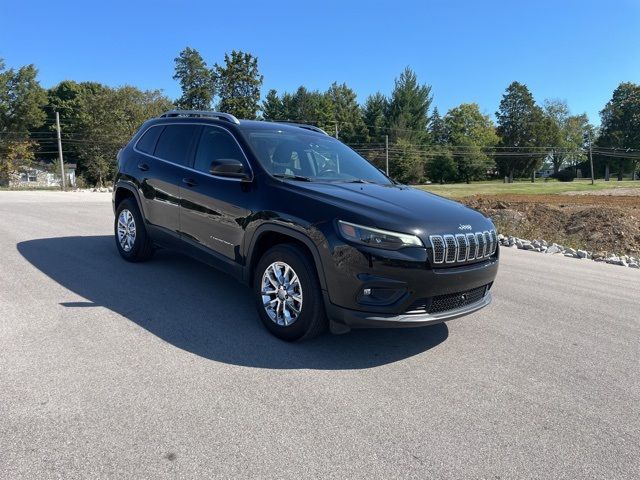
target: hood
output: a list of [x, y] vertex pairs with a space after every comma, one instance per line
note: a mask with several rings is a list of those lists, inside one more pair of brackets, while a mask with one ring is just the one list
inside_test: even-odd
[[[316, 198], [321, 201], [328, 202], [345, 211], [343, 220], [383, 229], [416, 234], [425, 241], [430, 234], [463, 233], [483, 231], [494, 228], [490, 220], [482, 214], [461, 204], [415, 188], [405, 186], [351, 183], [309, 183], [295, 182], [295, 190], [308, 196]], [[368, 218], [368, 223], [362, 220]], [[293, 187], [294, 182], [288, 184]]]

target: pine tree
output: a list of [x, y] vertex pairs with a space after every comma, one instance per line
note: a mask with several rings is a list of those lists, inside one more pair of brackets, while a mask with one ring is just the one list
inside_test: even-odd
[[419, 84], [415, 72], [407, 66], [395, 81], [395, 85], [391, 97], [388, 116], [391, 136], [393, 142], [400, 138], [406, 139], [412, 143], [424, 143], [427, 139], [428, 112], [432, 101], [431, 86], [424, 84]]
[[368, 129], [370, 141], [376, 143], [383, 143], [385, 140], [385, 136], [387, 133], [387, 120], [386, 116], [389, 106], [389, 101], [382, 93], [378, 92], [367, 98], [364, 105], [362, 114], [364, 122]]
[[500, 138], [501, 155], [496, 158], [496, 163], [501, 174], [507, 176], [511, 183], [515, 174], [522, 174], [529, 175], [541, 164], [545, 154], [526, 153], [526, 147], [540, 147], [543, 142], [542, 110], [537, 106], [533, 97], [526, 85], [514, 81], [507, 88], [496, 113], [497, 123], [497, 132]]
[[332, 119], [339, 134], [339, 138], [346, 143], [360, 142], [364, 143], [369, 140], [368, 130], [362, 117], [362, 113], [357, 101], [356, 93], [344, 83], [340, 85], [334, 82], [326, 93], [332, 113]]
[[211, 104], [215, 93], [215, 84], [213, 72], [207, 67], [206, 63], [198, 51], [187, 46], [174, 61], [175, 63], [175, 73], [172, 79], [179, 80], [182, 91], [182, 96], [175, 102], [178, 107], [183, 109], [206, 110], [211, 108]]
[[445, 122], [440, 115], [437, 107], [435, 107], [431, 116], [428, 130], [431, 143], [435, 145], [446, 145], [448, 142], [448, 134]]
[[264, 77], [258, 71], [258, 59], [249, 53], [233, 50], [230, 55], [225, 53], [224, 65], [216, 64], [214, 68], [217, 91], [219, 98], [218, 109], [232, 114], [239, 118], [255, 119], [259, 108], [260, 92]]
[[282, 101], [275, 89], [271, 89], [267, 94], [262, 104], [261, 109], [263, 118], [266, 120], [276, 121], [285, 119], [286, 116], [284, 110], [284, 106]]

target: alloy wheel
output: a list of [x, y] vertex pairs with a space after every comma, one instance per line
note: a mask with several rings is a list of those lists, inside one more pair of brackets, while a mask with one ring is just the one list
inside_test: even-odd
[[127, 209], [123, 209], [120, 213], [118, 218], [117, 229], [118, 240], [122, 249], [126, 252], [130, 252], [135, 244], [136, 236], [136, 227], [135, 220], [132, 213]]
[[270, 319], [279, 326], [288, 326], [294, 323], [299, 317], [302, 310], [303, 298], [302, 288], [298, 276], [291, 266], [281, 261], [277, 261], [268, 266], [262, 277], [261, 288], [262, 302], [265, 310]]

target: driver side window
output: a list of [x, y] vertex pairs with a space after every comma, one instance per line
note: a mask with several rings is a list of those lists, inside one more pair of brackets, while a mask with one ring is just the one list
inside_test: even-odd
[[209, 174], [212, 161], [222, 159], [235, 159], [245, 163], [244, 156], [237, 143], [231, 135], [224, 131], [215, 127], [205, 126], [203, 129], [196, 152], [194, 164], [194, 169]]

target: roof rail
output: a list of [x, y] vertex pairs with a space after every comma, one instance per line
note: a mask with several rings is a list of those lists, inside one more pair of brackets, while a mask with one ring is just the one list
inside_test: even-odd
[[293, 121], [281, 120], [276, 120], [278, 121], [274, 121], [274, 123], [281, 123], [313, 131], [329, 136], [327, 132], [320, 128], [314, 125], [297, 123]]
[[177, 117], [208, 117], [220, 119], [225, 120], [231, 123], [240, 124], [240, 121], [234, 116], [228, 113], [211, 111], [197, 110], [170, 110], [160, 115], [160, 118]]

